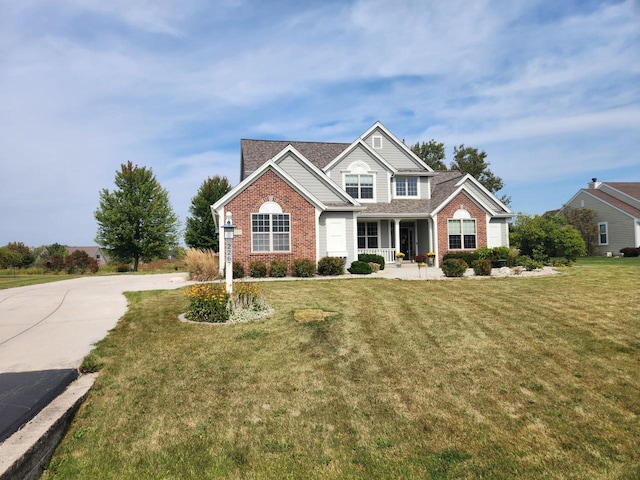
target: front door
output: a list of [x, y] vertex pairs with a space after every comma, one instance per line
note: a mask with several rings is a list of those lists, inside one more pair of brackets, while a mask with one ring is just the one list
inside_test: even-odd
[[413, 259], [415, 256], [414, 247], [415, 243], [414, 236], [414, 226], [403, 226], [401, 223], [400, 230], [400, 251], [405, 254], [405, 259]]

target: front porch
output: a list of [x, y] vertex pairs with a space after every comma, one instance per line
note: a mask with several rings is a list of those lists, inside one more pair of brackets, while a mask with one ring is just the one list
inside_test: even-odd
[[414, 219], [386, 218], [359, 219], [357, 233], [357, 254], [374, 254], [382, 256], [386, 263], [396, 262], [396, 252], [403, 252], [405, 261], [411, 261], [417, 255], [436, 250], [434, 236], [433, 222], [430, 218]]

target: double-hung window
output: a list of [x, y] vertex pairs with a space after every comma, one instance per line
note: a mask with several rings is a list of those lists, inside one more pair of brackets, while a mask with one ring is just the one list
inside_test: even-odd
[[370, 249], [374, 248], [378, 248], [378, 224], [375, 222], [364, 222], [362, 223], [357, 224], [358, 249], [364, 249], [368, 248]]
[[373, 199], [373, 175], [357, 174], [349, 174], [345, 176], [345, 186], [347, 193], [356, 199]]
[[290, 215], [283, 213], [260, 213], [256, 214], [252, 214], [252, 251], [257, 252], [282, 252], [290, 251]]
[[448, 227], [449, 249], [475, 249], [477, 244], [476, 239], [476, 219], [448, 219]]
[[417, 177], [396, 177], [395, 183], [396, 187], [396, 196], [400, 197], [404, 197], [406, 196], [411, 197], [415, 197], [418, 195], [417, 186]]
[[608, 245], [608, 226], [607, 222], [602, 222], [598, 223], [598, 234], [599, 244], [602, 245]]

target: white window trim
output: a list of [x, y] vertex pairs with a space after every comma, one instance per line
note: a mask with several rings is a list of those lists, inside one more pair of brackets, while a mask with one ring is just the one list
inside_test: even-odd
[[[601, 245], [609, 245], [608, 239], [609, 240], [608, 226], [608, 222], [598, 222], [598, 244]], [[601, 243], [601, 235], [600, 228], [601, 224], [605, 226], [605, 231], [604, 233], [606, 237], [606, 241], [605, 243]]]
[[[394, 177], [393, 186], [393, 190], [394, 198], [405, 199], [421, 199], [420, 183], [420, 179], [418, 177], [410, 176], [403, 176], [399, 175], [399, 176]], [[397, 195], [397, 179], [407, 179], [412, 178], [416, 179], [416, 195]]]
[[[291, 253], [292, 232], [291, 231], [291, 215], [288, 213], [284, 213], [279, 205], [274, 202], [270, 201], [264, 203], [260, 208], [258, 212], [250, 214], [251, 238], [251, 252], [257, 254], [262, 253], [266, 254]], [[274, 234], [282, 233], [284, 232], [273, 232], [273, 215], [286, 215], [289, 221], [288, 240], [288, 250], [274, 250]], [[269, 232], [254, 232], [253, 227], [253, 215], [269, 215]], [[269, 237], [269, 250], [254, 250], [254, 237], [255, 233], [264, 234], [268, 233]]]
[[342, 187], [345, 192], [347, 191], [346, 182], [346, 176], [352, 175], [356, 175], [359, 177], [362, 175], [367, 175], [372, 177], [372, 181], [373, 191], [372, 198], [368, 199], [358, 198], [360, 197], [353, 197], [360, 203], [376, 203], [377, 195], [377, 191], [376, 184], [377, 180], [376, 173], [371, 171], [364, 173], [356, 173], [349, 171], [345, 172], [342, 172]]
[[[450, 251], [454, 250], [459, 251], [466, 250], [466, 251], [478, 249], [478, 223], [477, 219], [473, 218], [466, 218], [460, 215], [457, 219], [454, 215], [454, 218], [447, 219], [447, 249]], [[466, 220], [470, 220], [474, 221], [475, 228], [474, 229], [475, 243], [475, 247], [466, 248], [464, 245], [464, 227], [463, 222]], [[450, 222], [454, 220], [460, 222], [460, 238], [461, 244], [460, 248], [451, 248], [450, 243], [450, 235], [449, 228]], [[462, 212], [467, 212], [461, 209], [455, 213]]]
[[[381, 239], [380, 232], [381, 230], [380, 221], [369, 221], [366, 220], [362, 221], [356, 221], [356, 230], [355, 234], [356, 240], [356, 246], [358, 250], [369, 249], [380, 249]], [[358, 247], [358, 243], [359, 237], [357, 228], [358, 224], [365, 224], [365, 244], [367, 238], [374, 237], [367, 234], [367, 229], [366, 225], [371, 223], [376, 225], [376, 234], [375, 238], [377, 238], [378, 247], [370, 247], [366, 246], [362, 248]]]
[[376, 150], [380, 150], [383, 149], [383, 137], [380, 135], [376, 135], [372, 136], [372, 148]]

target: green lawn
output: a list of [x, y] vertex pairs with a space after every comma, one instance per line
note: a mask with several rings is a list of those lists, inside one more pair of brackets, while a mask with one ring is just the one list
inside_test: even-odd
[[[214, 326], [183, 324], [176, 317], [187, 305], [182, 291], [129, 293], [130, 310], [95, 352], [104, 368], [42, 478], [296, 478], [404, 478], [635, 479], [640, 477], [640, 326], [637, 301], [640, 262], [603, 262], [585, 262], [550, 277], [419, 282], [377, 279], [265, 282], [263, 286], [277, 314], [261, 323]], [[320, 315], [305, 315], [305, 308], [332, 312], [322, 320]]]
[[0, 274], [0, 289], [5, 289], [24, 286], [60, 281], [75, 278], [76, 278], [80, 275], [56, 274], [58, 275], [48, 274], [11, 274], [7, 272], [7, 273]]

